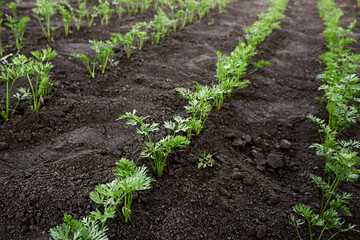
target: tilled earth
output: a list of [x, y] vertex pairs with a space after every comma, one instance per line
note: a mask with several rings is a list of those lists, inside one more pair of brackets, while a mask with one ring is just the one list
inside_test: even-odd
[[[78, 33], [73, 25], [68, 39], [64, 37], [62, 28], [57, 29], [54, 42], [48, 45], [59, 53], [53, 61], [52, 80], [59, 82], [45, 102], [45, 108], [39, 113], [33, 112], [27, 103], [22, 103], [9, 123], [0, 123], [0, 239], [49, 239], [48, 229], [62, 223], [64, 213], [77, 218], [85, 217], [97, 207], [88, 196], [96, 185], [109, 182], [114, 178], [112, 171], [117, 160], [124, 157], [151, 168], [147, 160], [138, 157], [146, 140], [136, 133], [136, 128], [116, 120], [120, 114], [136, 109], [140, 116], [149, 116], [148, 121], [161, 123], [177, 115], [186, 116], [184, 107], [187, 102], [175, 91], [177, 87], [193, 88], [195, 82], [211, 85], [216, 83], [217, 50], [229, 54], [243, 36], [243, 28], [257, 21], [257, 15], [269, 7], [267, 1], [239, 0], [228, 5], [225, 13], [214, 11], [200, 22], [196, 22], [161, 40], [158, 46], [146, 41], [143, 51], [137, 51], [127, 60], [122, 49], [116, 49], [115, 58], [120, 63], [102, 75], [98, 72], [95, 79], [90, 79], [84, 66], [80, 61], [67, 59], [72, 52], [89, 52], [89, 39], [106, 40], [115, 32], [125, 33], [137, 21], [151, 21], [156, 11], [152, 9], [138, 16], [119, 19], [114, 15], [109, 26], [85, 27]], [[181, 148], [171, 154], [162, 177], [156, 179], [151, 189], [137, 193], [132, 208], [132, 222], [125, 225], [119, 217], [108, 221], [109, 239], [297, 239], [295, 230], [289, 223], [289, 216], [294, 205], [302, 202], [317, 208], [320, 197], [319, 193], [308, 174], [322, 175], [324, 163], [309, 146], [319, 140], [316, 128], [307, 118], [310, 113], [323, 118], [328, 116], [314, 97], [322, 94], [317, 89], [320, 83], [315, 77], [324, 70], [317, 57], [327, 50], [322, 33], [324, 27], [318, 16], [316, 0], [290, 0], [285, 19], [281, 20], [281, 29], [275, 31], [260, 45], [254, 61], [262, 59], [272, 63], [249, 77], [251, 86], [236, 91], [219, 112], [213, 111], [199, 137], [193, 138], [188, 155]], [[26, 27], [23, 53], [29, 56], [30, 51], [47, 48], [38, 23], [33, 17]], [[360, 226], [360, 180], [353, 183], [342, 183], [340, 189], [354, 194], [349, 206], [354, 216], [344, 219]], [[360, 16], [355, 0], [343, 0], [338, 2], [346, 17], [342, 19], [345, 25]], [[197, 162], [204, 152], [212, 154], [216, 164], [213, 168], [198, 169]], [[24, 1], [19, 8], [19, 16], [30, 15], [36, 1]], [[360, 131], [358, 123], [343, 134], [342, 138], [359, 140]], [[3, 42], [14, 44], [10, 29], [4, 29]], [[346, 233], [334, 239], [360, 239], [359, 234]], [[360, 40], [360, 25], [355, 28], [354, 38]], [[61, 26], [61, 19], [58, 14], [53, 23]], [[18, 86], [27, 86], [24, 78], [18, 82]], [[161, 138], [166, 132], [160, 131], [155, 137]], [[350, 47], [359, 53], [357, 43]], [[0, 90], [3, 97], [4, 84]]]

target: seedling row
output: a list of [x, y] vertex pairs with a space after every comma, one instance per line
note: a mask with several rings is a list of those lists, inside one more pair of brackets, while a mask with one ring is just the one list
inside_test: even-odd
[[[321, 55], [320, 58], [325, 65], [326, 71], [319, 75], [317, 79], [324, 83], [318, 88], [325, 94], [317, 98], [322, 105], [327, 110], [329, 118], [325, 120], [309, 114], [309, 119], [316, 124], [319, 133], [320, 143], [315, 143], [309, 147], [316, 149], [316, 155], [325, 160], [324, 169], [324, 177], [311, 174], [310, 176], [314, 183], [321, 191], [321, 204], [319, 209], [314, 209], [308, 205], [303, 204], [299, 204], [293, 207], [293, 211], [302, 217], [301, 218], [291, 215], [291, 223], [295, 228], [299, 239], [303, 239], [302, 236], [306, 235], [311, 239], [321, 239], [325, 237], [328, 231], [330, 240], [342, 232], [353, 231], [359, 232], [357, 226], [350, 223], [347, 225], [339, 212], [343, 212], [348, 216], [352, 216], [348, 207], [349, 201], [352, 197], [352, 193], [342, 192], [339, 188], [341, 183], [345, 181], [354, 182], [359, 176], [360, 170], [356, 167], [360, 164], [360, 160], [355, 149], [360, 147], [360, 142], [351, 139], [347, 140], [341, 139], [341, 133], [346, 129], [356, 123], [360, 116], [359, 107], [353, 103], [360, 102], [359, 95], [360, 86], [359, 79], [356, 74], [359, 68], [360, 58], [360, 54], [355, 54], [345, 48], [349, 44], [356, 42], [356, 40], [350, 36], [355, 25], [356, 19], [346, 28], [340, 27], [340, 18], [344, 13], [338, 8], [333, 0], [318, 0], [319, 15], [326, 27], [323, 33], [326, 40], [329, 51]], [[302, 233], [299, 230], [304, 223], [308, 226], [308, 233]], [[321, 230], [317, 237], [314, 236], [314, 231], [317, 227]]]
[[[151, 133], [159, 130], [160, 124], [156, 123], [145, 123], [147, 117], [138, 116], [136, 110], [120, 115], [119, 120], [127, 119], [127, 124], [140, 126], [136, 133], [144, 135], [148, 140], [144, 149], [139, 157], [148, 158], [156, 176], [161, 176], [170, 153], [176, 148], [185, 148], [185, 152], [188, 152], [192, 137], [200, 134], [208, 117], [216, 104], [219, 112], [226, 95], [230, 97], [234, 88], [243, 88], [250, 82], [241, 78], [246, 72], [246, 68], [252, 57], [256, 54], [255, 49], [274, 29], [279, 28], [278, 20], [284, 17], [284, 13], [288, 0], [270, 1], [271, 5], [267, 12], [259, 15], [259, 20], [245, 30], [246, 36], [244, 40], [240, 40], [239, 44], [229, 57], [218, 52], [219, 58], [217, 76], [220, 84], [211, 86], [196, 84], [194, 91], [183, 88], [175, 89], [189, 101], [189, 105], [185, 106], [189, 118], [183, 118], [175, 115], [174, 121], [165, 121], [163, 127], [173, 133], [157, 141], [152, 140]], [[136, 174], [137, 168], [134, 163], [123, 158], [116, 164], [121, 167], [114, 170], [116, 179], [109, 183], [99, 185], [94, 192], [90, 193], [90, 197], [94, 202], [103, 206], [103, 211], [98, 209], [92, 212], [89, 218], [85, 218], [81, 220], [73, 220], [71, 216], [65, 215], [64, 224], [60, 227], [52, 228], [50, 232], [54, 239], [66, 239], [66, 237], [96, 232], [99, 237], [94, 239], [106, 239], [105, 234], [106, 229], [105, 224], [109, 218], [115, 218], [117, 212], [122, 217], [125, 223], [130, 220], [130, 211], [132, 195], [138, 190], [144, 190], [150, 187], [151, 178], [147, 177], [145, 167]], [[199, 158], [199, 167], [212, 166], [211, 156], [204, 154], [203, 158]], [[270, 65], [264, 61], [260, 61], [254, 64], [256, 70], [265, 65]], [[119, 203], [123, 203], [122, 214], [118, 209]], [[71, 227], [75, 224], [82, 226], [77, 229]], [[89, 219], [95, 223], [89, 228]], [[96, 225], [97, 221], [101, 222], [101, 228]]]

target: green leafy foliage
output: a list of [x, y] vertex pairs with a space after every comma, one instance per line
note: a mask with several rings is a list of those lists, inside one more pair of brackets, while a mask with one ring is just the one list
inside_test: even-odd
[[64, 24], [65, 36], [68, 37], [70, 24], [72, 19], [74, 18], [75, 14], [73, 9], [67, 0], [62, 0], [61, 4], [56, 5], [56, 7], [61, 15]]
[[107, 67], [109, 62], [113, 64], [117, 64], [111, 60], [113, 59], [111, 58], [114, 53], [113, 48], [116, 44], [116, 42], [109, 40], [105, 42], [102, 41], [90, 40], [89, 41], [92, 45], [91, 49], [95, 51], [95, 53], [92, 63], [89, 57], [85, 54], [83, 54], [73, 53], [70, 57], [70, 59], [75, 58], [77, 58], [81, 60], [84, 64], [89, 72], [91, 77], [95, 79], [95, 75], [96, 67], [98, 64], [101, 72], [102, 73], [104, 73]]
[[215, 161], [212, 159], [212, 155], [210, 154], [206, 154], [206, 152], [204, 152], [203, 156], [201, 156], [203, 157], [198, 159], [199, 163], [198, 164], [198, 168], [202, 168], [211, 167], [213, 166]]
[[115, 10], [118, 15], [119, 20], [120, 19], [125, 11], [126, 11], [125, 8], [122, 7], [122, 4], [123, 0], [113, 0], [112, 4], [115, 6]]
[[[325, 93], [323, 97], [318, 97], [319, 101], [327, 100], [326, 108], [329, 114], [329, 118], [328, 123], [321, 119], [311, 115], [309, 117], [317, 126], [321, 142], [311, 145], [311, 148], [316, 148], [316, 154], [325, 159], [325, 163], [324, 172], [327, 176], [327, 180], [323, 180], [322, 177], [311, 175], [312, 179], [321, 191], [321, 206], [317, 214], [308, 205], [300, 204], [293, 208], [294, 212], [306, 220], [308, 226], [310, 239], [313, 239], [312, 228], [317, 227], [323, 228], [318, 238], [320, 240], [324, 235], [325, 230], [331, 232], [331, 239], [340, 233], [348, 231], [358, 231], [355, 225], [349, 224], [348, 227], [344, 227], [344, 223], [339, 212], [345, 213], [346, 215], [351, 216], [350, 210], [347, 206], [348, 202], [351, 197], [351, 193], [346, 193], [338, 194], [338, 187], [341, 182], [346, 181], [354, 182], [359, 176], [360, 172], [358, 168], [360, 161], [354, 148], [360, 148], [360, 143], [352, 140], [337, 140], [338, 135], [345, 129], [349, 127], [358, 120], [360, 116], [358, 107], [352, 103], [359, 101], [360, 86], [358, 82], [358, 78], [355, 74], [359, 68], [360, 56], [356, 54], [352, 54], [349, 50], [344, 50], [344, 47], [356, 41], [349, 37], [354, 27], [355, 21], [351, 23], [347, 29], [343, 29], [340, 25], [339, 19], [343, 14], [341, 10], [337, 8], [334, 0], [319, 0], [318, 5], [320, 17], [324, 22], [326, 28], [323, 33], [326, 40], [329, 51], [319, 57], [326, 65], [326, 71], [317, 77], [324, 83], [318, 88]], [[292, 214], [291, 219], [291, 223], [296, 229], [299, 239], [301, 238], [298, 227], [305, 222], [297, 219]]]
[[129, 59], [132, 53], [136, 48], [134, 45], [135, 43], [134, 39], [136, 35], [135, 34], [134, 32], [130, 31], [124, 36], [121, 35], [121, 33], [117, 33], [113, 35], [117, 38], [112, 40], [116, 42], [116, 43], [120, 43], [123, 44], [124, 49], [127, 57]]
[[130, 32], [135, 36], [137, 44], [137, 48], [140, 50], [142, 49], [144, 41], [148, 39], [147, 32], [147, 30], [146, 32], [148, 26], [146, 22], [137, 22], [132, 28]]
[[[45, 36], [48, 43], [52, 42], [53, 38], [53, 33], [56, 28], [57, 27], [51, 26], [50, 19], [56, 14], [56, 6], [57, 4], [51, 0], [37, 0], [37, 8], [33, 8], [32, 10], [34, 14], [33, 16], [39, 21], [42, 30]], [[45, 26], [44, 28], [43, 22], [45, 19]]]
[[97, 8], [98, 12], [100, 16], [101, 21], [101, 25], [107, 24], [106, 25], [110, 24], [109, 23], [109, 20], [111, 16], [115, 10], [110, 8], [110, 3], [106, 0], [104, 2], [101, 0], [99, 0], [99, 4]]
[[159, 131], [158, 125], [160, 124], [156, 123], [148, 124], [143, 121], [148, 117], [142, 117], [136, 116], [136, 109], [132, 113], [128, 112], [123, 115], [119, 116], [118, 120], [127, 119], [126, 124], [133, 125], [140, 125], [140, 129], [137, 129], [137, 133], [141, 134], [147, 137], [148, 141], [145, 148], [141, 153], [141, 157], [148, 158], [154, 171], [157, 176], [161, 176], [163, 172], [165, 165], [167, 159], [173, 148], [178, 147], [184, 147], [191, 142], [185, 137], [177, 134], [181, 132], [186, 132], [188, 128], [185, 120], [178, 116], [173, 118], [175, 122], [171, 121], [167, 121], [163, 124], [165, 128], [170, 130], [174, 133], [167, 136], [156, 142], [152, 141], [150, 134], [152, 132]]
[[166, 14], [162, 9], [158, 9], [157, 14], [156, 16], [155, 14], [154, 20], [149, 23], [148, 27], [152, 30], [151, 34], [152, 38], [152, 44], [158, 44], [161, 38], [162, 38], [168, 34], [169, 33], [169, 29], [172, 25], [173, 26], [175, 20], [170, 20]]
[[[221, 91], [217, 85], [210, 87], [205, 85], [195, 84], [195, 91], [192, 92], [191, 90], [183, 88], [176, 88], [177, 91], [185, 98], [190, 102], [185, 107], [186, 111], [191, 117], [186, 120], [187, 130], [186, 128], [187, 134], [187, 138], [189, 142], [194, 132], [197, 137], [202, 130], [209, 115], [210, 115], [211, 111], [215, 104], [217, 98], [221, 92]], [[189, 144], [186, 144], [186, 152], [188, 152]]]
[[[42, 52], [36, 51], [30, 53], [36, 58], [30, 58], [26, 66], [26, 75], [30, 85], [31, 93], [29, 100], [32, 105], [33, 110], [37, 112], [41, 110], [43, 101], [45, 97], [49, 95], [51, 87], [56, 84], [50, 81], [49, 71], [54, 67], [49, 61], [54, 58], [57, 54], [56, 50], [49, 49], [43, 49]], [[35, 81], [32, 80], [33, 77], [35, 77]]]
[[16, 18], [17, 16], [17, 8], [19, 4], [22, 0], [17, 0], [10, 2], [6, 5], [11, 9], [13, 17]]
[[26, 16], [24, 17], [19, 21], [15, 18], [12, 17], [8, 15], [6, 15], [7, 21], [5, 24], [7, 26], [11, 28], [14, 34], [17, 51], [20, 52], [22, 43], [24, 39], [24, 33], [26, 25], [26, 24], [30, 19], [30, 18]]
[[77, 31], [80, 31], [82, 24], [82, 19], [89, 14], [86, 8], [86, 2], [83, 2], [79, 4], [79, 9], [76, 9], [72, 11], [77, 13], [73, 16], [73, 17], [76, 27]]
[[5, 83], [6, 87], [6, 97], [5, 106], [0, 104], [1, 116], [5, 122], [9, 121], [12, 117], [20, 101], [28, 97], [28, 94], [25, 90], [22, 95], [21, 92], [13, 96], [17, 97], [17, 102], [11, 112], [10, 105], [11, 97], [13, 88], [16, 81], [21, 77], [26, 75], [26, 70], [27, 58], [23, 55], [19, 55], [12, 59], [11, 63], [4, 61], [0, 66], [1, 71], [0, 80]]
[[[88, 10], [84, 11], [85, 13], [85, 14], [88, 24], [89, 29], [93, 24], [95, 18], [100, 15], [99, 7], [95, 6], [91, 6]], [[106, 19], [105, 20], [106, 22]]]
[[[146, 167], [136, 167], [135, 163], [124, 158], [115, 163], [119, 166], [114, 170], [116, 179], [109, 183], [100, 185], [96, 187], [95, 191], [90, 193], [90, 198], [97, 204], [103, 205], [104, 209], [104, 213], [102, 213], [97, 209], [91, 213], [90, 219], [95, 220], [99, 220], [103, 223], [101, 229], [103, 229], [107, 219], [114, 218], [117, 212], [124, 216], [124, 221], [128, 222], [130, 219], [131, 208], [133, 196], [136, 191], [145, 190], [150, 188], [150, 183], [154, 180], [146, 176]], [[122, 202], [123, 202], [122, 214], [119, 211], [117, 206]]]
[[105, 233], [107, 229], [99, 229], [97, 222], [86, 218], [79, 220], [74, 219], [69, 215], [64, 215], [64, 223], [60, 226], [55, 227], [50, 229], [51, 238], [49, 239], [58, 240], [80, 239], [83, 240], [107, 240]]
[[[28, 99], [34, 111], [38, 112], [42, 109], [41, 105], [45, 97], [49, 95], [50, 89], [55, 83], [51, 82], [50, 81], [49, 71], [53, 68], [52, 64], [47, 62], [56, 56], [56, 51], [54, 51], [50, 49], [45, 49], [40, 52], [36, 51], [31, 53], [35, 58], [28, 58], [24, 55], [20, 55], [13, 58], [11, 63], [4, 61], [4, 65], [0, 65], [1, 73], [0, 79], [5, 82], [6, 88], [6, 102], [5, 107], [0, 106], [2, 119], [6, 122], [9, 121], [12, 117], [16, 108], [21, 100]], [[30, 90], [23, 88], [19, 88], [17, 93], [13, 96], [18, 100], [12, 111], [10, 111], [10, 101], [13, 88], [16, 80], [23, 76], [27, 77], [30, 86]]]

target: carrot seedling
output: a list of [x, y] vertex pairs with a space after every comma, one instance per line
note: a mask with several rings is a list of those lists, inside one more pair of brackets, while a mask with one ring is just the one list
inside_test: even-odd
[[[136, 191], [145, 190], [150, 188], [150, 182], [155, 181], [146, 175], [146, 167], [136, 167], [135, 163], [124, 158], [115, 163], [119, 166], [114, 170], [116, 179], [109, 183], [100, 185], [96, 187], [95, 191], [90, 193], [90, 198], [97, 204], [103, 205], [104, 209], [104, 213], [101, 213], [99, 209], [92, 212], [90, 218], [93, 220], [100, 220], [102, 223], [101, 229], [103, 229], [108, 218], [114, 218], [117, 212], [120, 216], [124, 216], [124, 222], [130, 221], [131, 208], [133, 196]], [[119, 210], [118, 206], [122, 200], [123, 204], [122, 215]]]
[[[57, 28], [53, 26], [52, 27], [50, 21], [52, 16], [53, 17], [56, 13], [56, 6], [57, 4], [51, 0], [37, 0], [37, 8], [32, 9], [32, 10], [34, 14], [33, 16], [39, 21], [41, 28], [45, 36], [48, 43], [51, 43], [53, 39], [53, 33], [56, 29]], [[43, 22], [45, 19], [45, 26], [44, 28]]]
[[[193, 93], [191, 90], [183, 88], [176, 88], [177, 91], [185, 98], [190, 102], [185, 106], [186, 112], [192, 116], [186, 120], [186, 124], [188, 128], [186, 129], [187, 133], [187, 139], [189, 142], [194, 132], [197, 137], [200, 134], [209, 115], [216, 102], [216, 98], [222, 91], [216, 86], [211, 87], [198, 84], [195, 85], [196, 90]], [[186, 144], [186, 152], [188, 152], [189, 144]]]
[[11, 63], [8, 63], [5, 59], [4, 64], [0, 65], [1, 72], [0, 79], [3, 82], [5, 82], [6, 88], [6, 98], [5, 107], [0, 104], [1, 116], [5, 122], [9, 121], [12, 117], [20, 101], [28, 97], [26, 90], [21, 95], [21, 92], [13, 96], [17, 97], [17, 102], [15, 106], [11, 112], [10, 104], [12, 93], [13, 88], [15, 83], [18, 79], [26, 74], [26, 69], [27, 59], [24, 55], [20, 55], [14, 58], [13, 58]]
[[[42, 52], [36, 51], [31, 52], [35, 59], [30, 58], [26, 66], [26, 75], [30, 85], [31, 93], [29, 100], [32, 105], [32, 107], [35, 112], [39, 112], [42, 108], [41, 105], [45, 97], [49, 95], [51, 87], [57, 83], [55, 83], [49, 81], [50, 78], [49, 73], [53, 66], [49, 61], [54, 58], [57, 54], [56, 50], [49, 49], [43, 49]], [[35, 76], [35, 84], [32, 80], [31, 75]]]
[[102, 25], [106, 24], [107, 26], [109, 24], [109, 20], [111, 16], [115, 10], [110, 8], [110, 4], [105, 0], [103, 3], [102, 0], [99, 0], [98, 10], [99, 16], [100, 14], [101, 25]]
[[73, 219], [70, 215], [64, 215], [64, 223], [60, 226], [55, 227], [50, 229], [51, 240], [67, 240], [72, 239], [95, 240], [108, 240], [105, 233], [107, 230], [106, 228], [100, 229], [97, 222], [90, 219], [86, 217], [80, 220]]
[[211, 167], [213, 166], [215, 161], [212, 159], [212, 155], [210, 154], [206, 154], [206, 152], [204, 152], [202, 157], [198, 159], [199, 163], [198, 164], [198, 168], [202, 168]]
[[132, 113], [128, 112], [123, 115], [119, 116], [118, 120], [125, 119], [129, 119], [125, 124], [134, 125], [140, 125], [140, 129], [137, 129], [137, 133], [142, 134], [147, 137], [148, 141], [145, 148], [141, 153], [141, 156], [149, 159], [151, 165], [154, 171], [157, 176], [161, 176], [163, 172], [165, 165], [167, 159], [173, 148], [178, 147], [184, 147], [191, 142], [185, 137], [180, 135], [175, 135], [181, 132], [186, 132], [187, 130], [186, 120], [185, 120], [180, 117], [174, 117], [175, 122], [169, 121], [164, 123], [164, 127], [172, 131], [173, 135], [169, 135], [156, 142], [151, 139], [150, 134], [152, 132], [159, 131], [158, 125], [160, 124], [156, 123], [148, 124], [143, 121], [148, 117], [142, 117], [136, 116], [136, 109]]
[[7, 4], [7, 6], [11, 9], [13, 17], [16, 18], [17, 16], [17, 8], [19, 4], [22, 0], [16, 0], [14, 1], [13, 1]]
[[4, 24], [13, 30], [13, 31], [15, 39], [16, 47], [18, 51], [19, 52], [20, 52], [22, 43], [24, 39], [24, 35], [26, 24], [30, 19], [30, 18], [26, 16], [19, 21], [15, 18], [12, 17], [8, 15], [6, 15], [7, 20], [8, 22]]
[[61, 15], [64, 25], [65, 36], [68, 37], [70, 24], [72, 19], [74, 18], [75, 14], [73, 11], [73, 9], [67, 0], [63, 0], [61, 3], [61, 4], [56, 5], [56, 7]]

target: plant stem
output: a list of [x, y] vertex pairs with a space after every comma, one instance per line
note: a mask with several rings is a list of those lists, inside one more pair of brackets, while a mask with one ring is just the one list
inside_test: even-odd
[[[337, 176], [334, 181], [331, 187], [329, 192], [331, 193], [331, 192], [335, 191], [335, 190], [337, 186], [340, 181], [340, 177]], [[327, 205], [328, 205], [331, 198], [332, 194], [330, 194], [324, 207], [321, 211], [320, 214], [323, 214], [325, 212]]]
[[323, 229], [318, 239], [319, 240], [321, 239], [322, 235], [324, 232], [326, 228], [326, 224], [323, 228]]

